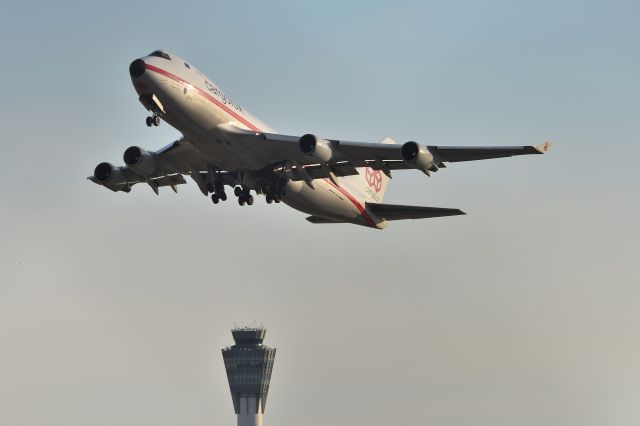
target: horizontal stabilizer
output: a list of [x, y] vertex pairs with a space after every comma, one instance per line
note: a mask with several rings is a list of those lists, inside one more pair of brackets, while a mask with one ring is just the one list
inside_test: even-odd
[[315, 224], [331, 224], [340, 223], [344, 223], [346, 222], [342, 222], [333, 220], [318, 216], [309, 216], [305, 219], [308, 221]]
[[383, 204], [366, 202], [366, 208], [372, 213], [380, 218], [388, 221], [410, 219], [432, 218], [437, 217], [460, 215], [464, 215], [465, 213], [458, 209], [401, 205]]

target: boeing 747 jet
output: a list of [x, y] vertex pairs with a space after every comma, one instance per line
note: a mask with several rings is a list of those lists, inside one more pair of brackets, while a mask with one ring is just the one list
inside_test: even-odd
[[149, 151], [133, 145], [124, 151], [124, 166], [115, 166], [107, 162], [100, 163], [88, 179], [113, 191], [130, 192], [132, 185], [145, 182], [157, 195], [160, 187], [170, 186], [176, 193], [178, 185], [186, 183], [185, 176], [190, 176], [202, 193], [217, 204], [228, 199], [225, 187], [232, 187], [240, 206], [254, 204], [253, 193], [263, 195], [269, 204], [282, 202], [309, 215], [306, 219], [312, 223], [349, 223], [381, 229], [390, 221], [458, 215], [465, 214], [457, 209], [383, 204], [383, 198], [393, 171], [411, 169], [430, 175], [449, 163], [533, 154], [544, 154], [550, 146], [549, 142], [538, 146], [484, 147], [457, 147], [424, 145], [413, 141], [397, 144], [389, 137], [378, 143], [366, 143], [322, 138], [313, 134], [287, 135], [276, 132], [233, 101], [216, 85], [189, 62], [163, 49], [131, 62], [129, 69], [132, 82], [142, 104], [150, 113], [146, 120], [147, 127], [158, 126], [163, 120], [178, 130], [183, 137], [156, 151]]

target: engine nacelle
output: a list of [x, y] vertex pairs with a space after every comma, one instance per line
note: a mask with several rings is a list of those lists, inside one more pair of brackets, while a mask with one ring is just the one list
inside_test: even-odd
[[98, 183], [103, 184], [107, 184], [118, 181], [123, 180], [123, 176], [120, 169], [107, 162], [102, 162], [95, 167], [94, 172], [94, 177]]
[[403, 144], [401, 148], [401, 154], [404, 161], [417, 169], [425, 172], [430, 171], [436, 172], [438, 168], [434, 161], [434, 158], [426, 146], [417, 143], [413, 141], [410, 141]]
[[331, 143], [323, 139], [318, 138], [312, 134], [304, 134], [299, 140], [299, 149], [305, 154], [314, 158], [320, 163], [327, 163], [333, 158], [333, 153]]
[[142, 148], [136, 146], [132, 146], [125, 151], [123, 157], [125, 164], [133, 171], [137, 174], [144, 177], [153, 175], [157, 168], [154, 156]]

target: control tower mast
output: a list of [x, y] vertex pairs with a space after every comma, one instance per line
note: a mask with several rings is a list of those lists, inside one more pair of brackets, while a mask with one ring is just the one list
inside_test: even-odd
[[221, 350], [223, 357], [233, 401], [234, 409], [237, 416], [237, 426], [262, 426], [262, 416], [264, 412], [276, 350], [263, 345], [266, 329], [262, 327], [244, 327], [242, 328], [235, 328], [231, 331], [236, 345]]

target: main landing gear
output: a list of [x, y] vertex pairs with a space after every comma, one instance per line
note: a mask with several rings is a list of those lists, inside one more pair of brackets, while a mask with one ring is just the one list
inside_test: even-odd
[[155, 115], [149, 116], [146, 119], [146, 123], [148, 127], [155, 126], [159, 126], [161, 121], [160, 116], [157, 114], [153, 114]]
[[238, 198], [238, 202], [240, 206], [242, 206], [246, 203], [248, 205], [253, 205], [254, 201], [253, 197], [250, 193], [250, 189], [246, 187], [236, 186], [234, 189], [234, 193]]
[[[216, 172], [209, 171], [214, 177], [210, 177], [206, 185], [206, 188], [211, 195], [211, 199], [214, 204], [227, 200], [227, 196], [224, 190], [223, 178]], [[273, 184], [268, 187], [256, 190], [259, 194], [260, 192], [265, 193], [267, 204], [280, 203], [281, 199], [285, 194], [285, 191], [283, 185]], [[237, 199], [240, 206], [248, 205], [250, 206], [254, 204], [254, 197], [251, 193], [251, 189], [247, 186], [243, 184], [239, 184], [234, 187], [233, 191]]]
[[225, 190], [224, 192], [224, 187], [222, 184], [218, 184], [214, 185], [210, 184], [208, 187], [209, 192], [213, 193], [212, 194], [211, 196], [212, 202], [217, 205], [219, 201], [225, 201], [227, 200], [227, 196]]
[[227, 196], [225, 192], [223, 191], [221, 192], [216, 192], [211, 195], [211, 198], [214, 204], [218, 204], [219, 201], [225, 201], [227, 200]]
[[282, 194], [272, 193], [270, 192], [266, 194], [266, 202], [269, 204], [274, 203], [272, 202], [279, 203], [280, 203], [281, 199], [280, 198]]
[[280, 203], [281, 199], [285, 194], [284, 185], [282, 182], [277, 182], [269, 186], [266, 192], [266, 201], [269, 205], [274, 202], [276, 203]]

